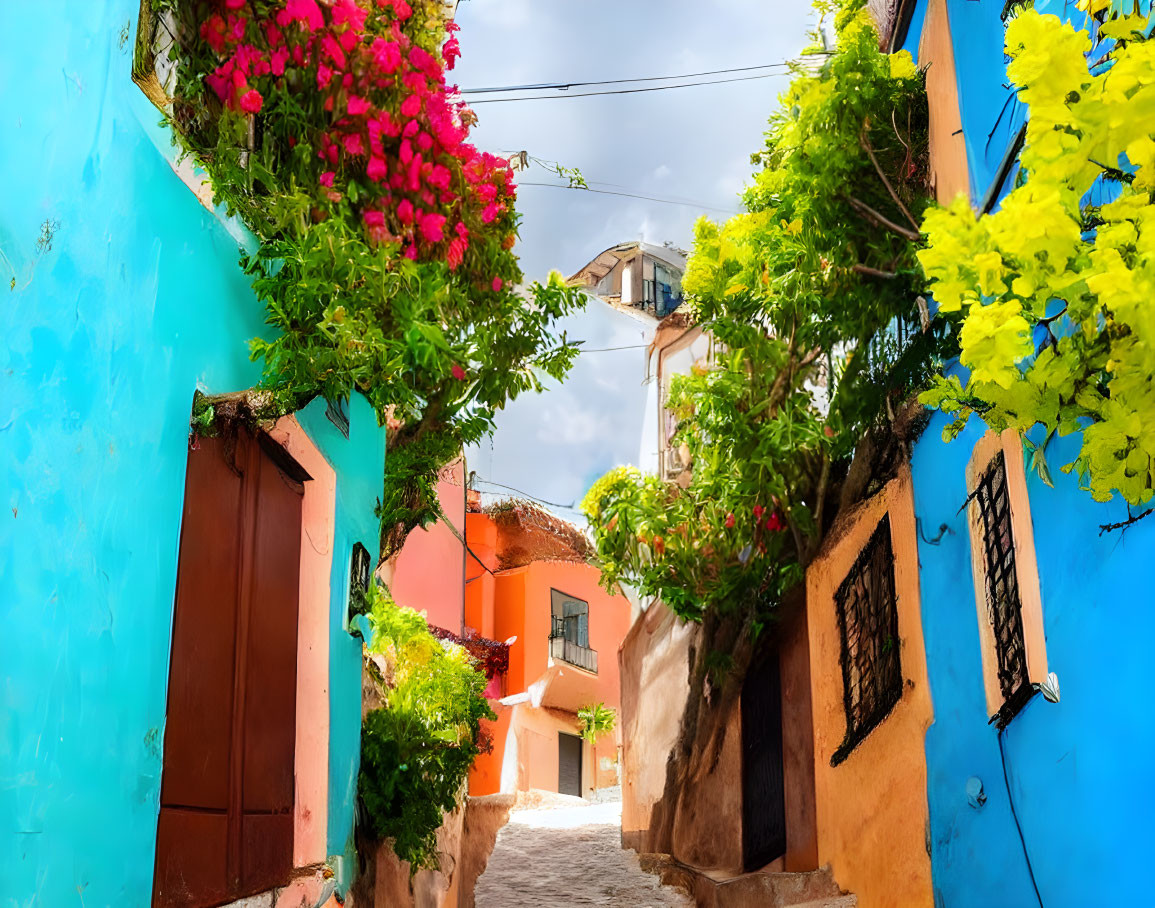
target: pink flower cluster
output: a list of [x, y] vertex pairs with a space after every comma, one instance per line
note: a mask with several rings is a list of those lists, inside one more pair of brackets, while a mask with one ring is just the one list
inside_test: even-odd
[[[426, 50], [405, 34], [414, 14], [407, 0], [285, 0], [264, 18], [255, 18], [249, 0], [218, 0], [218, 9], [201, 24], [200, 34], [220, 62], [204, 80], [229, 109], [257, 115], [275, 92], [293, 92], [295, 101], [307, 110], [319, 107], [324, 117], [311, 136], [288, 136], [289, 144], [306, 141], [316, 151], [318, 196], [338, 203], [344, 196], [337, 188], [355, 181], [359, 190], [357, 211], [371, 243], [397, 243], [406, 257], [423, 260], [442, 259], [454, 270], [462, 265], [471, 242], [471, 231], [491, 231], [500, 237], [503, 250], [512, 247], [512, 232], [506, 216], [511, 212], [515, 189], [507, 160], [480, 151], [468, 143], [465, 104], [451, 100], [444, 76], [461, 54], [453, 22], [438, 57]], [[504, 281], [486, 276], [481, 284], [500, 292]]]

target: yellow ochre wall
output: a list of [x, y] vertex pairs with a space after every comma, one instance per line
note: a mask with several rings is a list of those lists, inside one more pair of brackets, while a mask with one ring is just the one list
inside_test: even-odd
[[[833, 528], [825, 547], [806, 573], [814, 735], [816, 818], [819, 864], [829, 864], [839, 886], [857, 895], [859, 908], [915, 908], [933, 905], [930, 862], [926, 846], [928, 815], [924, 735], [933, 718], [921, 622], [915, 517], [909, 467], [904, 465], [898, 477]], [[836, 591], [885, 512], [890, 511], [903, 694], [891, 713], [835, 768], [829, 763], [844, 738], [846, 729], [841, 668], [841, 642], [834, 599]]]

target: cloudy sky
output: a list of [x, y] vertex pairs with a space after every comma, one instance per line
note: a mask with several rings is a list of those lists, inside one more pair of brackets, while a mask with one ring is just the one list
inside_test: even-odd
[[[533, 91], [468, 97], [481, 121], [472, 136], [480, 148], [507, 154], [523, 150], [536, 158], [580, 169], [591, 188], [694, 203], [685, 205], [526, 185], [530, 182], [560, 182], [538, 165], [519, 175], [518, 206], [523, 215], [518, 252], [528, 278], [542, 277], [553, 268], [570, 275], [605, 248], [625, 241], [674, 242], [688, 249], [694, 220], [703, 213], [718, 219], [737, 210], [737, 195], [751, 173], [750, 154], [760, 148], [766, 121], [787, 81], [784, 74], [767, 78], [666, 91], [552, 100], [475, 103], [482, 97], [517, 97]], [[797, 56], [814, 21], [806, 0], [616, 0], [461, 0], [457, 13], [463, 55], [453, 74], [462, 89], [671, 75], [779, 63]], [[515, 402], [501, 416], [495, 438], [466, 455], [477, 476], [562, 505], [579, 500], [591, 481], [611, 466], [638, 460], [645, 390], [642, 349], [583, 355], [563, 387]], [[564, 325], [570, 335], [598, 348], [646, 343], [642, 324], [597, 305]], [[573, 88], [570, 93], [655, 85]], [[498, 494], [504, 489], [479, 483], [478, 487]]]

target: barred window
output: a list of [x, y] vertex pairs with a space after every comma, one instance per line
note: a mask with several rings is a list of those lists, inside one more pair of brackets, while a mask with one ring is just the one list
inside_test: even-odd
[[980, 509], [986, 586], [987, 616], [993, 631], [999, 687], [1005, 703], [999, 713], [1000, 723], [1005, 724], [1021, 708], [1031, 690], [1029, 681], [1009, 498], [1007, 488], [1007, 475], [1004, 452], [1000, 451], [991, 461], [974, 494]]
[[901, 697], [902, 690], [892, 545], [888, 514], [884, 516], [837, 591], [835, 600], [841, 638], [841, 665], [844, 684], [844, 704], [847, 724], [846, 737], [831, 759], [831, 766], [838, 765], [884, 719]]

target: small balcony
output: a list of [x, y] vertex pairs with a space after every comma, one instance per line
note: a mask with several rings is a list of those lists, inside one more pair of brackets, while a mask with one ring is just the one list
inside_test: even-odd
[[561, 619], [555, 618], [553, 629], [550, 638], [550, 653], [551, 657], [590, 672], [597, 673], [598, 655], [596, 651], [573, 640], [573, 625]]

